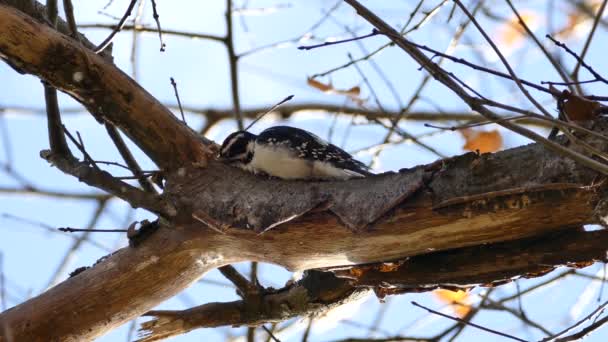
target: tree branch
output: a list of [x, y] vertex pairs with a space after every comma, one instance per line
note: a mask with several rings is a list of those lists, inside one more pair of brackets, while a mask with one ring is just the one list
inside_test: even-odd
[[3, 33], [0, 37], [0, 56], [21, 71], [38, 76], [56, 88], [69, 94], [85, 106], [98, 120], [111, 122], [125, 133], [155, 162], [162, 168], [173, 169], [191, 163], [204, 164], [212, 153], [209, 149], [210, 142], [201, 140], [195, 133], [174, 117], [170, 111], [143, 89], [133, 80], [106, 60], [85, 48], [77, 42], [45, 25], [40, 24], [22, 13], [6, 5], [0, 0], [0, 29]]
[[247, 300], [242, 300], [224, 303], [210, 303], [180, 311], [152, 311], [145, 314], [145, 316], [155, 316], [154, 320], [143, 323], [140, 331], [143, 338], [138, 342], [147, 342], [159, 340], [187, 332], [197, 328], [229, 325], [236, 326], [244, 325], [255, 326], [271, 322], [281, 322], [288, 319], [305, 315], [319, 315], [368, 293], [368, 289], [352, 287], [347, 281], [337, 278], [329, 272], [307, 271], [301, 280], [284, 288], [267, 293], [262, 296], [260, 305], [251, 305]]

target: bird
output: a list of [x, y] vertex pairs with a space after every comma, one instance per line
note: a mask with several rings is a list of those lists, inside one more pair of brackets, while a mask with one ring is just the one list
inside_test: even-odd
[[366, 165], [355, 159], [351, 155], [340, 148], [303, 129], [287, 126], [275, 126], [262, 131], [259, 136], [244, 130], [233, 132], [223, 141], [219, 153], [219, 160], [255, 174], [264, 174], [269, 176], [287, 180], [342, 180], [366, 177], [373, 174]]

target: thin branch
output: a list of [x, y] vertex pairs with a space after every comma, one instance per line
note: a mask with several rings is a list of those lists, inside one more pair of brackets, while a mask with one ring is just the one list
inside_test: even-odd
[[[583, 63], [584, 59], [589, 48], [593, 37], [599, 22], [603, 14], [607, 4], [608, 0], [603, 0], [597, 14], [595, 16], [592, 28], [586, 39], [585, 44], [579, 58], [577, 58], [577, 63], [572, 73], [574, 80], [578, 80], [578, 75], [580, 68]], [[582, 94], [582, 91], [578, 92]]]
[[[356, 41], [368, 38], [380, 34], [378, 31], [372, 31], [372, 32], [366, 35], [361, 36], [352, 38], [345, 39], [337, 41], [330, 41], [319, 44], [306, 46], [298, 46], [299, 51], [300, 50], [310, 50], [323, 47], [339, 44]], [[351, 64], [355, 63], [354, 62], [351, 58], [350, 64]]]
[[488, 44], [490, 45], [501, 61], [507, 70], [511, 78], [516, 84], [526, 98], [546, 116], [551, 117], [551, 114], [539, 103], [534, 98], [523, 85], [521, 81], [504, 56], [489, 36], [475, 18], [459, 0], [453, 0], [456, 4], [465, 14], [468, 17], [485, 39]]
[[[166, 35], [170, 35], [187, 38], [196, 39], [202, 39], [214, 41], [224, 43], [225, 37], [209, 34], [200, 33], [184, 31], [173, 30], [167, 29], [163, 29], [162, 33]], [[132, 25], [125, 25], [122, 27], [122, 31], [132, 31], [146, 33], [158, 33], [158, 28], [148, 26], [139, 24], [134, 24]], [[81, 24], [77, 27], [87, 29], [107, 29], [114, 30], [118, 27], [116, 25], [102, 24]]]
[[71, 36], [76, 39], [80, 39], [78, 37], [77, 25], [75, 19], [74, 12], [74, 8], [72, 3], [71, 0], [63, 0], [63, 4], [66, 17]]
[[136, 0], [130, 0], [129, 6], [126, 11], [123, 15], [119, 22], [112, 31], [108, 37], [97, 46], [94, 50], [95, 53], [98, 54], [104, 50], [105, 50], [112, 41], [115, 35], [120, 32], [125, 23], [127, 19], [131, 14], [133, 9], [138, 1]]
[[44, 84], [44, 94], [46, 103], [49, 141], [51, 150], [65, 156], [72, 156], [71, 152], [67, 144], [65, 137], [63, 125], [61, 119], [58, 103], [57, 92], [53, 87], [47, 84]]
[[462, 323], [499, 336], [522, 342], [527, 342], [526, 340], [504, 333], [488, 328], [476, 324], [471, 322], [466, 321], [460, 318], [451, 316], [431, 309], [419, 304], [416, 302], [412, 301], [411, 304], [418, 307], [422, 308], [430, 313], [434, 314]]
[[[402, 49], [405, 51], [424, 68], [436, 79], [454, 92], [474, 110], [475, 110], [490, 120], [500, 120], [501, 118], [482, 104], [482, 100], [471, 97], [466, 91], [447, 74], [447, 72], [433, 62], [417, 48], [406, 40], [390, 26], [368, 9], [355, 0], [344, 0], [356, 9], [359, 14], [367, 20], [379, 30], [385, 34]], [[553, 151], [562, 155], [568, 156], [579, 163], [604, 174], [608, 174], [608, 166], [571, 149], [567, 148], [547, 139], [532, 131], [507, 121], [497, 123], [506, 128], [541, 144]]]
[[72, 175], [81, 181], [89, 185], [106, 191], [126, 201], [135, 208], [140, 207], [164, 216], [171, 217], [176, 215], [176, 210], [171, 204], [156, 196], [145, 192], [129, 184], [115, 178], [107, 172], [90, 167], [87, 163], [78, 161], [72, 158], [67, 158], [44, 149], [40, 154], [42, 158], [49, 162], [65, 173]]
[[161, 23], [160, 25], [159, 15], [157, 11], [156, 0], [151, 0], [152, 4], [153, 13], [153, 17], [156, 23], [160, 44], [160, 51], [163, 52], [165, 51], [166, 45], [163, 40], [162, 34]]
[[[556, 338], [563, 335], [577, 328], [597, 315], [600, 315], [605, 309], [608, 305], [608, 300], [602, 304], [598, 306], [598, 307], [585, 317], [577, 322], [573, 325], [561, 331], [542, 340], [541, 342], [551, 341], [554, 340], [558, 341], [563, 341], [576, 340], [574, 339], [568, 339], [572, 337], [566, 337], [559, 339]], [[579, 336], [581, 337], [585, 335]], [[598, 322], [593, 322], [596, 323]]]
[[608, 322], [608, 316], [606, 316], [583, 329], [577, 333], [571, 334], [573, 335], [563, 337], [555, 340], [555, 342], [560, 342], [579, 341], [581, 340], [589, 334], [600, 327]]
[[528, 35], [533, 40], [536, 45], [543, 53], [547, 59], [558, 73], [565, 84], [563, 85], [568, 85], [571, 92], [576, 92], [573, 86], [569, 83], [570, 79], [564, 70], [562, 65], [557, 62], [554, 57], [550, 54], [542, 43], [537, 38], [516, 9], [511, 0], [506, 0], [508, 5], [516, 16], [517, 16], [519, 24], [522, 26]]
[[224, 39], [228, 54], [228, 59], [230, 70], [232, 98], [234, 109], [234, 116], [237, 122], [238, 130], [244, 130], [244, 125], [240, 105], [239, 87], [238, 78], [238, 57], [235, 52], [232, 22], [232, 0], [226, 0], [226, 11], [225, 16], [227, 33]]
[[125, 162], [129, 170], [131, 171], [138, 181], [141, 187], [146, 191], [153, 194], [158, 194], [152, 183], [144, 174], [139, 164], [127, 146], [117, 129], [111, 123], [107, 122], [105, 124], [106, 130], [111, 139]]
[[[79, 236], [78, 237], [67, 250], [51, 276], [46, 286], [46, 288], [56, 285], [66, 272], [68, 266], [75, 255], [84, 244], [85, 241], [89, 240], [89, 232], [88, 232]], [[107, 201], [99, 201], [95, 210], [87, 225], [88, 230], [93, 228], [99, 221], [103, 213], [107, 207]], [[66, 232], [70, 230], [63, 230], [62, 228], [58, 228], [59, 231]]]
[[58, 7], [57, 0], [48, 0], [46, 1], [47, 15], [48, 19], [53, 27], [55, 27], [57, 22], [58, 12]]
[[77, 232], [102, 232], [121, 233], [125, 233], [129, 231], [126, 229], [100, 229], [84, 228], [84, 229], [68, 227], [59, 227], [58, 230], [62, 232], [72, 233]]
[[174, 90], [175, 97], [176, 97], [182, 120], [183, 123], [187, 125], [187, 123], [185, 119], [184, 113], [179, 95], [177, 88], [177, 85], [173, 77], [170, 77], [170, 81], [172, 86]]
[[[51, 150], [64, 156], [71, 156], [71, 152], [67, 144], [63, 130], [63, 126], [60, 113], [57, 96], [57, 92], [55, 88], [43, 81], [45, 101], [46, 106], [49, 141]], [[57, 0], [47, 0], [47, 15], [54, 28], [56, 26], [58, 13], [57, 6]], [[67, 6], [65, 11], [68, 11]]]
[[582, 59], [583, 58], [573, 51], [565, 44], [555, 39], [551, 35], [546, 35], [547, 38], [551, 40], [554, 44], [563, 49], [569, 54], [577, 60], [577, 63], [589, 71], [596, 79], [608, 84], [608, 80], [602, 76], [598, 73]]

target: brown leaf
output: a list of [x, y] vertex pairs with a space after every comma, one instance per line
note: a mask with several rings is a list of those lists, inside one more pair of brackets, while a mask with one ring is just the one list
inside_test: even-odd
[[580, 6], [574, 6], [570, 7], [570, 11], [567, 15], [567, 20], [563, 27], [556, 31], [556, 36], [559, 38], [564, 39], [582, 36], [588, 34], [589, 28], [594, 18], [581, 10], [582, 5], [594, 13], [597, 13], [601, 4], [602, 0], [588, 0], [582, 2]]
[[350, 274], [351, 275], [356, 278], [358, 278], [362, 276], [365, 272], [360, 268], [354, 267], [349, 270]]
[[378, 269], [381, 272], [393, 272], [399, 269], [400, 264], [399, 263], [385, 262], [381, 264]]
[[598, 102], [589, 100], [577, 95], [564, 91], [563, 95], [564, 101], [563, 110], [570, 120], [577, 121], [586, 121], [593, 120], [598, 114], [598, 110], [602, 105]]
[[356, 103], [361, 105], [364, 101], [360, 97], [361, 93], [361, 89], [358, 85], [348, 89], [338, 89], [334, 87], [331, 83], [326, 84], [315, 79], [311, 78], [307, 78], [307, 84], [312, 87], [316, 89], [321, 91], [326, 94], [340, 95], [344, 95], [348, 97]]
[[472, 129], [465, 129], [460, 131], [466, 141], [465, 146], [464, 144], [463, 149], [471, 151], [478, 151], [481, 153], [486, 153], [498, 151], [502, 146], [502, 137], [498, 130], [489, 131], [489, 132], [484, 131], [480, 131]]
[[325, 84], [316, 80], [312, 78], [307, 78], [307, 84], [312, 87], [321, 91], [325, 93], [331, 93], [334, 89], [332, 84]]
[[449, 304], [453, 312], [461, 318], [465, 316], [471, 309], [471, 300], [468, 292], [460, 290], [456, 291], [447, 290], [443, 289], [439, 289], [432, 292], [441, 302]]
[[[503, 49], [512, 50], [520, 46], [526, 37], [526, 33], [521, 25], [517, 16], [516, 15], [512, 15], [509, 20], [505, 21], [502, 25], [498, 27], [495, 36], [497, 37], [497, 41]], [[530, 10], [524, 10], [519, 12], [522, 19], [528, 27], [532, 30], [537, 26], [540, 20], [538, 15], [534, 12]]]

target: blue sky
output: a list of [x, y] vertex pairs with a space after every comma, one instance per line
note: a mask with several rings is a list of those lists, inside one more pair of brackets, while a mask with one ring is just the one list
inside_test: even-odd
[[[162, 102], [173, 104], [175, 99], [168, 77], [175, 77], [183, 105], [201, 108], [231, 108], [229, 75], [225, 47], [218, 42], [165, 36], [166, 52], [160, 52], [156, 33], [140, 34], [137, 60], [138, 82]], [[348, 62], [348, 52], [356, 58], [363, 55], [358, 45], [351, 43], [307, 51], [299, 50], [292, 44], [244, 57], [240, 63], [239, 86], [243, 108], [270, 106], [290, 94], [296, 95], [292, 103], [312, 102], [342, 104], [347, 101], [344, 97], [324, 94], [306, 84], [306, 77]], [[49, 232], [37, 226], [0, 216], [0, 251], [3, 256], [3, 269], [8, 281], [7, 305], [12, 306], [43, 291], [74, 238], [66, 234]], [[30, 183], [47, 190], [93, 193], [97, 192], [50, 166], [39, 157], [39, 151], [48, 147], [46, 122], [43, 115], [10, 110], [0, 113], [8, 132], [10, 148], [1, 140], [0, 161], [8, 163]], [[236, 52], [300, 36], [336, 2], [317, 0], [303, 2], [248, 1], [251, 7], [271, 7], [277, 4], [290, 5], [272, 14], [235, 18]], [[410, 306], [412, 300], [440, 309], [443, 305], [427, 294], [409, 294], [390, 298], [383, 304], [372, 296], [346, 310], [351, 320], [368, 327], [380, 311], [386, 311], [375, 337], [383, 337], [383, 333], [428, 336], [453, 323]], [[554, 332], [595, 308], [600, 283], [571, 276], [560, 284], [523, 298], [527, 315]], [[96, 202], [0, 193], [0, 212], [44, 223], [52, 227], [85, 227], [96, 209]], [[352, 126], [350, 117], [338, 117], [332, 130], [333, 117], [306, 111], [294, 117], [287, 123], [316, 133], [330, 139], [350, 152], [379, 143], [384, 138], [385, 129], [361, 122]], [[179, 5], [158, 1], [162, 28], [220, 35], [225, 33], [224, 1], [180, 1]], [[5, 64], [0, 64], [0, 108], [43, 108], [43, 89], [38, 79], [16, 73]], [[373, 60], [382, 67], [397, 90], [401, 102], [406, 103], [425, 74], [400, 49], [385, 49]], [[215, 270], [182, 294], [162, 304], [160, 308], [181, 309], [207, 302], [233, 300], [237, 297], [230, 287], [210, 284], [207, 280], [229, 283]], [[69, 130], [81, 132], [88, 151], [99, 160], [120, 160], [101, 126], [83, 111], [64, 115], [64, 121]], [[494, 100], [530, 107], [512, 85], [447, 62], [446, 68]], [[448, 22], [451, 5], [446, 5], [427, 25], [409, 35], [414, 40], [444, 51], [463, 16], [458, 13]], [[519, 75], [533, 82], [559, 79], [539, 53], [531, 45], [512, 50], [508, 57]], [[434, 161], [438, 158], [412, 143], [388, 147], [381, 155], [376, 171], [394, 170]], [[91, 264], [106, 253], [126, 244], [125, 236], [99, 233], [94, 238], [98, 245], [86, 243], [68, 264], [67, 273], [77, 267]], [[357, 28], [362, 35], [372, 29], [343, 4], [327, 22], [312, 33], [321, 38], [346, 37], [342, 24]], [[466, 106], [437, 82], [430, 83], [414, 110], [468, 111]], [[538, 331], [525, 328], [505, 312], [487, 312], [474, 322], [528, 339], [542, 338]], [[132, 210], [121, 201], [111, 200], [96, 226], [102, 228], [121, 228], [134, 219], [152, 218], [145, 212]], [[367, 336], [367, 330], [326, 318], [315, 324], [311, 341], [324, 341], [353, 336]], [[502, 70], [500, 63], [491, 55], [474, 29], [469, 27], [463, 40], [452, 53], [476, 61], [479, 56], [486, 56], [489, 66]], [[378, 14], [393, 25], [404, 24], [417, 1], [383, 1], [374, 4]], [[427, 136], [421, 140], [448, 156], [462, 153], [463, 137], [455, 131]], [[116, 23], [113, 19], [98, 13], [108, 1], [75, 2], [78, 23]], [[359, 84], [370, 106], [375, 105], [359, 74], [347, 68], [321, 80], [344, 90]], [[121, 32], [114, 41], [115, 64], [128, 73], [132, 72], [130, 57], [133, 33]], [[394, 110], [398, 104], [369, 62], [360, 66], [376, 91], [384, 107]], [[228, 332], [236, 336], [239, 329], [200, 329], [172, 341], [223, 340]], [[281, 287], [292, 275], [279, 267], [263, 264], [260, 272], [263, 285]], [[600, 30], [586, 60], [598, 70], [607, 70], [601, 42], [606, 40], [606, 33]], [[233, 121], [225, 121], [209, 132], [208, 137], [219, 142], [236, 127]], [[497, 340], [495, 336], [470, 328], [461, 335], [461, 341], [480, 341]], [[528, 143], [526, 139], [500, 129], [506, 148]], [[281, 336], [282, 341], [297, 341], [306, 324], [305, 320]], [[416, 135], [431, 132], [422, 123], [404, 122], [401, 127]], [[127, 325], [103, 337], [98, 341], [118, 341], [127, 339]], [[100, 43], [110, 31], [97, 29], [84, 30], [90, 40]], [[370, 51], [386, 43], [385, 37], [374, 37], [361, 42]], [[77, 102], [62, 94], [59, 99], [63, 108], [83, 110]], [[284, 122], [269, 116], [252, 129], [256, 131]], [[116, 1], [105, 11], [115, 16], [122, 14], [125, 3]], [[17, 186], [18, 181], [0, 172], [0, 187]], [[195, 129], [204, 122], [201, 117], [187, 113], [187, 122]], [[144, 169], [154, 169], [152, 163], [139, 151], [135, 152]], [[544, 16], [545, 5], [518, 3]], [[608, 333], [602, 330], [589, 337], [588, 341], [605, 341]], [[554, 114], [551, 98], [532, 92]], [[510, 284], [497, 289], [497, 293], [508, 294], [516, 291], [516, 285]], [[150, 5], [145, 8], [144, 23], [153, 25]], [[605, 94], [603, 87], [592, 85], [587, 88], [590, 93]], [[531, 286], [542, 279], [519, 281], [522, 288]], [[506, 7], [500, 2], [494, 10], [507, 17]], [[497, 24], [480, 15], [481, 23], [491, 28]], [[578, 51], [582, 41], [574, 39], [568, 43]], [[596, 265], [584, 271], [595, 275], [602, 266]], [[543, 38], [547, 27], [539, 25], [537, 35]], [[557, 15], [555, 25], [564, 24], [566, 17]], [[357, 158], [369, 163], [370, 154], [360, 154]], [[430, 8], [440, 1], [426, 1], [423, 7]], [[249, 265], [241, 264], [238, 269], [246, 271]], [[588, 299], [579, 293], [589, 293]]]

